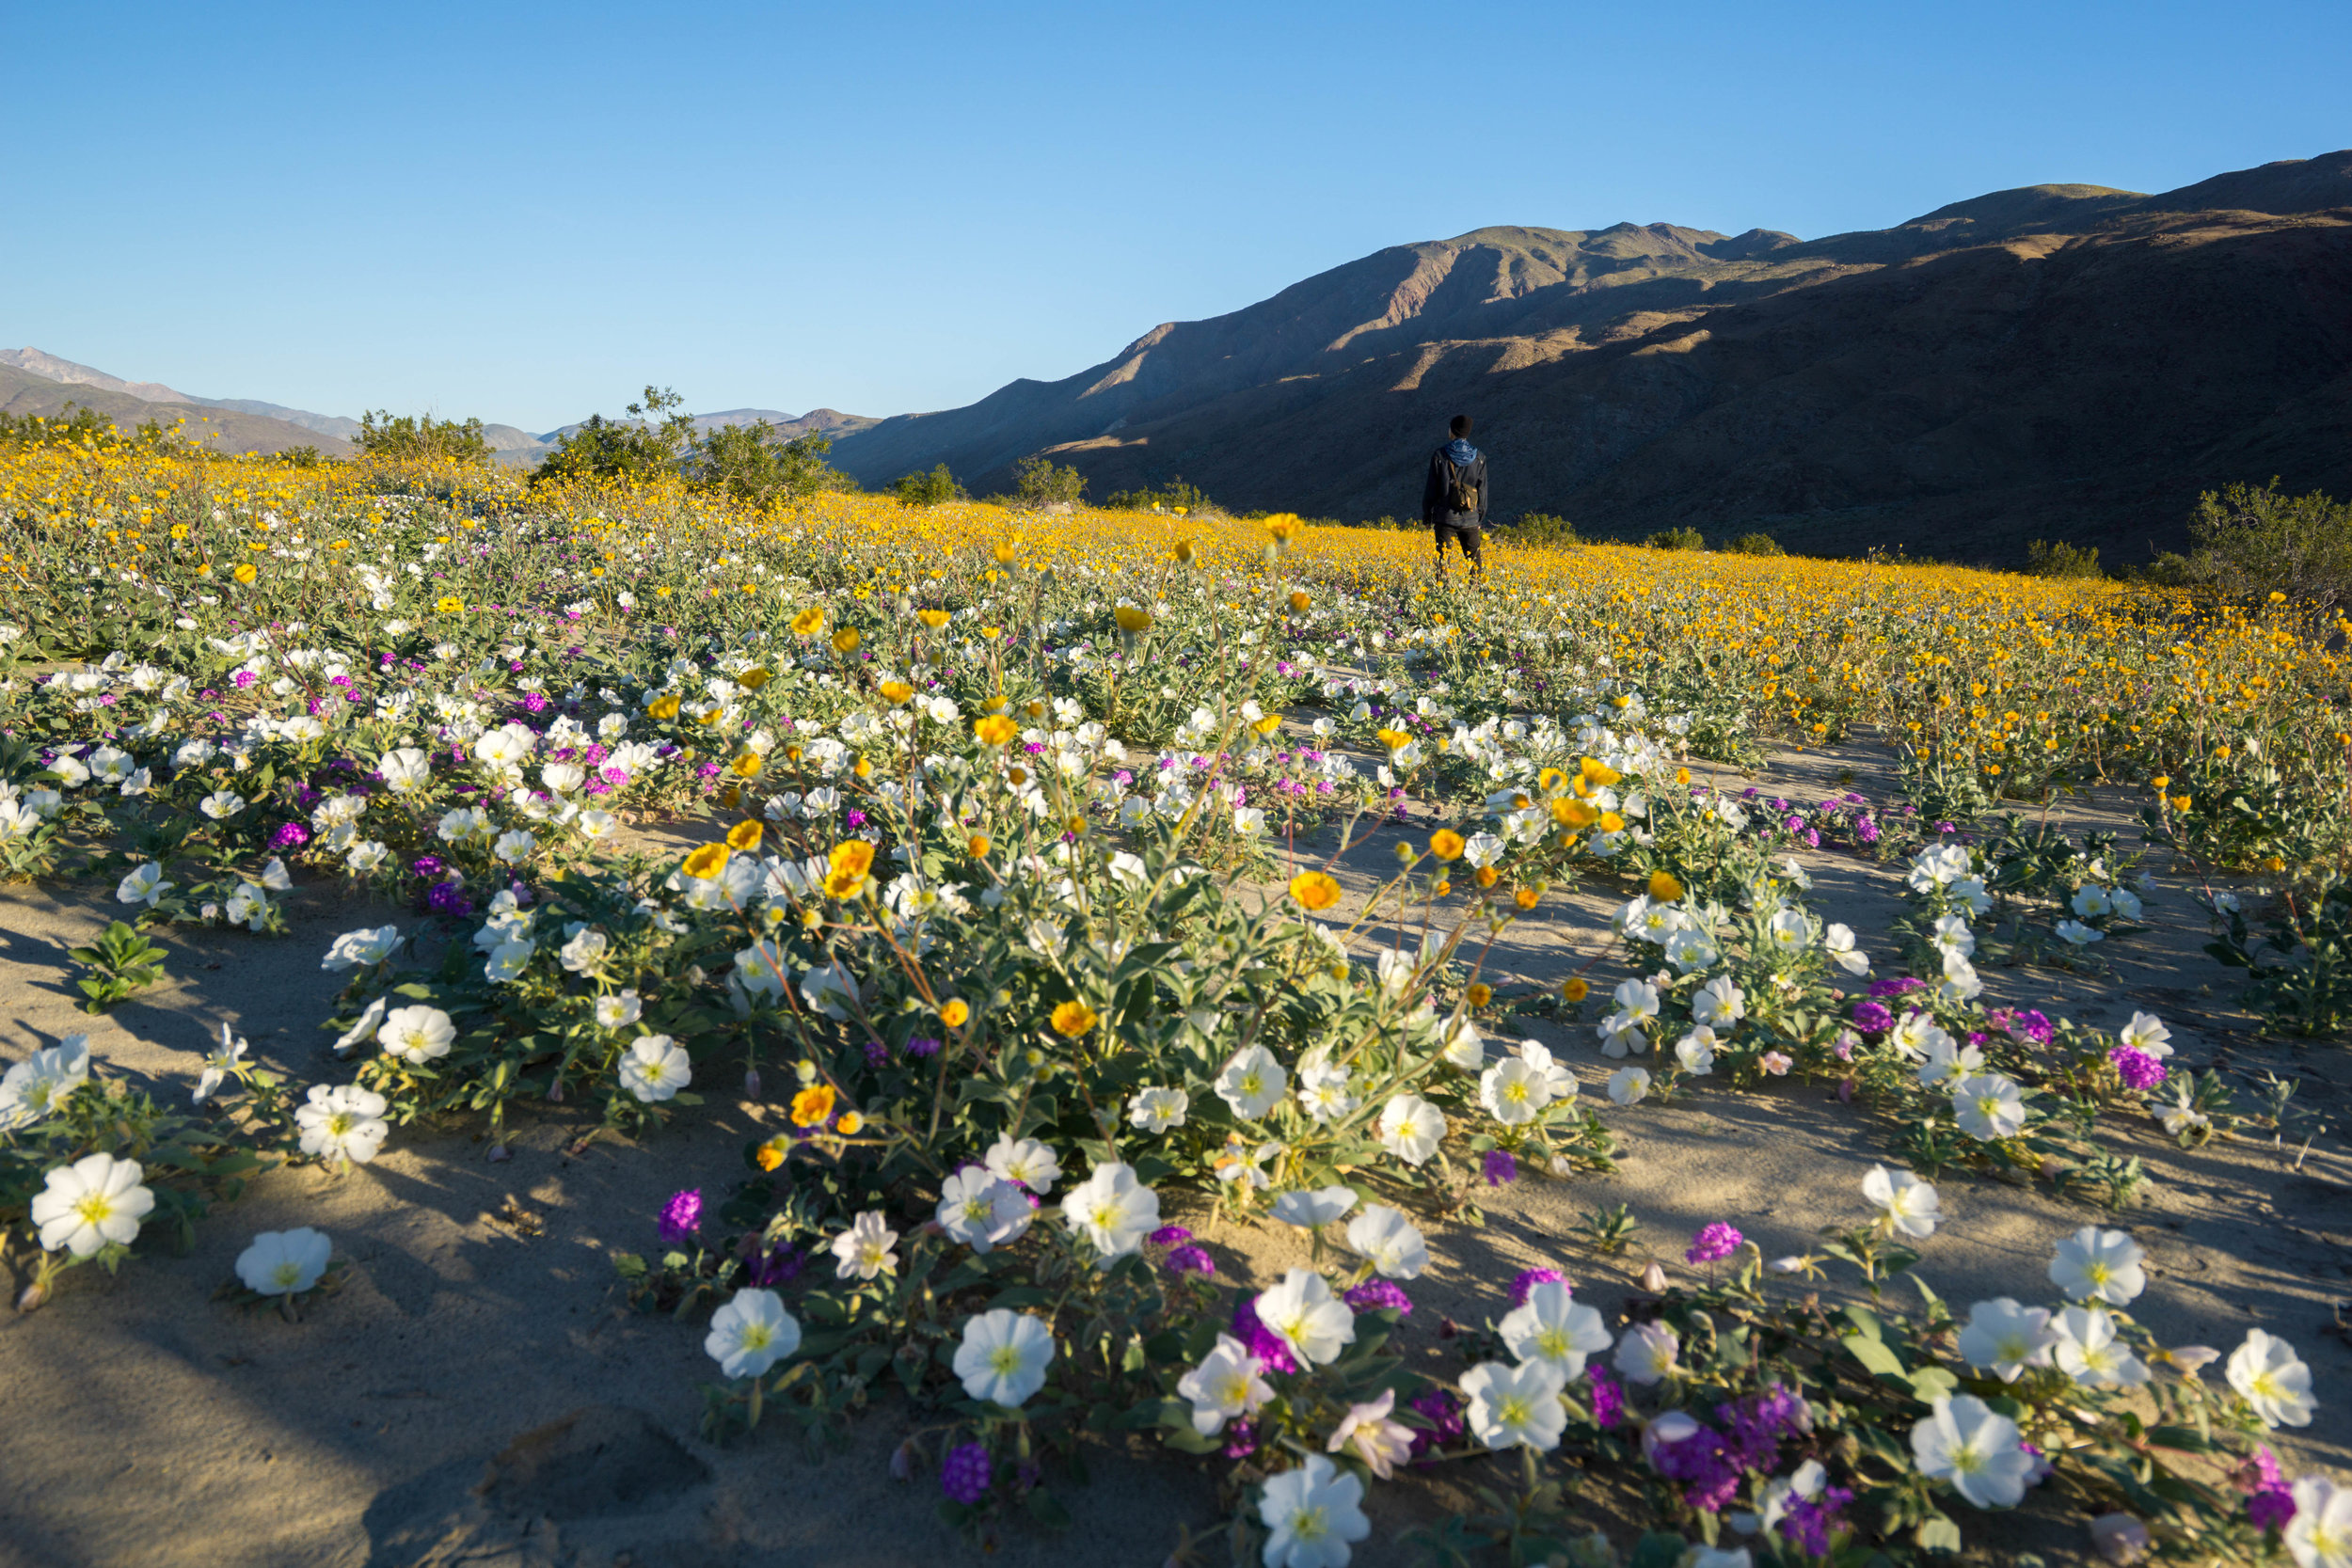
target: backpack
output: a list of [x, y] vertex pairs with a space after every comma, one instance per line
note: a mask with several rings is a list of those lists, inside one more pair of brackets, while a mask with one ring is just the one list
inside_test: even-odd
[[1477, 513], [1479, 504], [1479, 486], [1468, 480], [1469, 469], [1449, 457], [1445, 459], [1453, 474], [1446, 487], [1445, 503], [1449, 511], [1455, 513]]

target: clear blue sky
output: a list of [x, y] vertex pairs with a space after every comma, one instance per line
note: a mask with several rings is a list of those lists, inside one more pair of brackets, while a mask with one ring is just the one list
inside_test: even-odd
[[676, 386], [692, 408], [833, 406], [872, 415], [958, 405], [1018, 375], [1056, 379], [1105, 357], [1157, 322], [1220, 314], [1378, 247], [1508, 223], [1581, 230], [1625, 220], [1819, 234], [1885, 226], [1993, 188], [2069, 181], [2158, 192], [2228, 169], [2352, 145], [2352, 4], [2322, 3], [1714, 5], [647, 5], [6, 6], [0, 54], [9, 64], [0, 255], [0, 347], [35, 346], [129, 377], [346, 415], [378, 404], [544, 428], [626, 403], [649, 377]]

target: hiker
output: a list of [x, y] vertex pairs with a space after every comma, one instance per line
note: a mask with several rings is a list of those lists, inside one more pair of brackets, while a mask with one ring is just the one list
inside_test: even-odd
[[1450, 422], [1451, 440], [1432, 452], [1422, 503], [1424, 520], [1434, 530], [1438, 578], [1442, 584], [1446, 572], [1446, 551], [1450, 537], [1469, 561], [1473, 579], [1484, 578], [1480, 535], [1490, 508], [1486, 458], [1468, 440], [1473, 422], [1468, 415], [1455, 415]]

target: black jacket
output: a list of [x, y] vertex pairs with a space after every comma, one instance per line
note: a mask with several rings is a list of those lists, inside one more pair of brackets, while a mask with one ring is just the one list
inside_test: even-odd
[[[1466, 441], [1456, 440], [1436, 450], [1430, 458], [1422, 500], [1424, 525], [1475, 529], [1484, 528], [1490, 510], [1490, 491], [1486, 455]], [[1479, 501], [1475, 512], [1453, 512], [1447, 505], [1448, 491], [1456, 475], [1457, 448], [1467, 448], [1471, 454], [1460, 476], [1464, 483], [1476, 485]]]

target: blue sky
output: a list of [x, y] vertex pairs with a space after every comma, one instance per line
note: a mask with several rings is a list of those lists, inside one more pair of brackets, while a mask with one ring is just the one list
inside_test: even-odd
[[541, 429], [626, 403], [649, 377], [676, 386], [692, 408], [833, 406], [872, 415], [958, 405], [1018, 375], [1056, 379], [1106, 357], [1157, 322], [1220, 314], [1378, 247], [1506, 223], [1581, 230], [1625, 220], [1818, 234], [1885, 226], [1983, 191], [2056, 181], [2162, 191], [2223, 170], [2352, 145], [2342, 66], [2352, 55], [2352, 5], [2318, 4], [1422, 5], [943, 6], [8, 6], [0, 14], [11, 103], [0, 268], [0, 338], [200, 395], [256, 397], [331, 413], [426, 408]]

